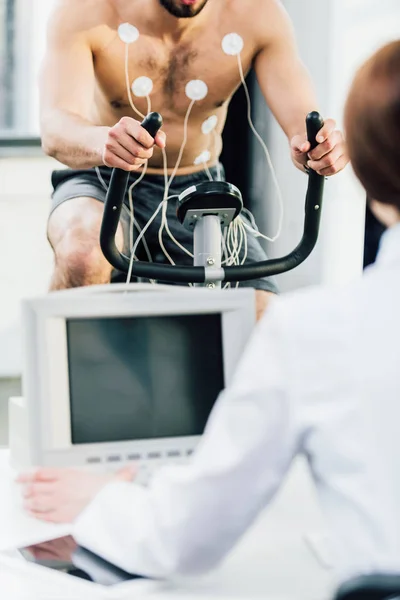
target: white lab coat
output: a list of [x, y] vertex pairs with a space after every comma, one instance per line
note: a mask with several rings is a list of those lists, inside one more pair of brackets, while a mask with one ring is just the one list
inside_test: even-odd
[[230, 388], [220, 395], [191, 466], [167, 467], [159, 472], [148, 489], [127, 483], [113, 483], [104, 488], [75, 523], [73, 533], [79, 543], [128, 571], [152, 577], [199, 573], [217, 565], [276, 493], [296, 454], [303, 453], [307, 456], [319, 499], [325, 515], [339, 579], [370, 571], [400, 572], [400, 228], [399, 224], [385, 234], [377, 263], [359, 280], [338, 290], [314, 289], [299, 292], [277, 299], [256, 329]]

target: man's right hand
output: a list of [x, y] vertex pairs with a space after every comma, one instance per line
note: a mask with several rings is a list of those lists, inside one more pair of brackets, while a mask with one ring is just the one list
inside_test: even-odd
[[166, 144], [166, 137], [164, 132], [159, 131], [154, 139], [141, 125], [140, 122], [128, 117], [123, 117], [116, 125], [109, 130], [102, 157], [104, 164], [108, 167], [114, 168], [115, 167], [127, 171], [133, 171], [137, 170], [147, 161], [152, 157], [154, 145], [160, 148], [164, 148]]

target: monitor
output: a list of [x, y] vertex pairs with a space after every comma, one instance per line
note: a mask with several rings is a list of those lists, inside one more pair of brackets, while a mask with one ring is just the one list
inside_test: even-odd
[[149, 464], [183, 460], [191, 454], [202, 433], [218, 395], [232, 379], [236, 366], [255, 324], [254, 290], [219, 290], [131, 284], [99, 286], [56, 292], [35, 299], [25, 300], [22, 305], [24, 361], [23, 380], [23, 401], [18, 414], [23, 413], [24, 419], [14, 419], [11, 424], [12, 452], [17, 466], [96, 466], [114, 468], [132, 461]]

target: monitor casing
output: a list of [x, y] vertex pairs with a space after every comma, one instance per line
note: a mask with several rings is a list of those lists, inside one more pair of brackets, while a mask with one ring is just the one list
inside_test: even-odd
[[86, 444], [71, 444], [70, 408], [66, 319], [188, 315], [221, 313], [224, 378], [225, 387], [231, 383], [238, 362], [255, 325], [255, 292], [251, 289], [210, 290], [206, 289], [144, 284], [118, 284], [81, 288], [56, 292], [22, 302], [23, 355], [23, 397], [10, 399], [10, 442], [12, 466], [16, 468], [39, 466], [105, 468], [111, 471], [133, 461], [143, 466], [158, 463], [185, 461], [193, 451], [201, 436], [189, 436]]

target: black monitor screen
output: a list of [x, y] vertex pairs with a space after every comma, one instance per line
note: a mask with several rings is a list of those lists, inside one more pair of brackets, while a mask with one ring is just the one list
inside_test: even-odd
[[224, 385], [221, 320], [221, 314], [143, 317], [67, 319], [67, 335], [71, 420], [71, 438], [73, 444], [80, 444], [197, 435], [202, 433], [213, 405]]

